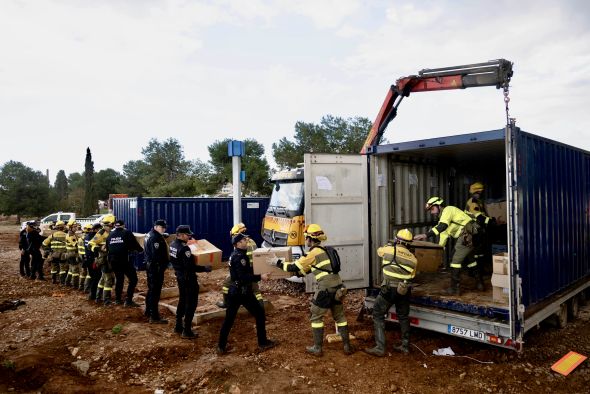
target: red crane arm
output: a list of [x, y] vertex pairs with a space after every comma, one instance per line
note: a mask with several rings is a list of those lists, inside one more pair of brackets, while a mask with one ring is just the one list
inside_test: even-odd
[[512, 67], [513, 63], [504, 59], [500, 59], [489, 62], [442, 68], [421, 70], [418, 75], [414, 75], [398, 79], [395, 85], [391, 86], [361, 150], [361, 154], [370, 153], [370, 146], [378, 145], [388, 124], [397, 116], [397, 109], [403, 98], [414, 92], [436, 91], [440, 90], [463, 89], [471, 87], [492, 86], [498, 88], [507, 88], [513, 74]]

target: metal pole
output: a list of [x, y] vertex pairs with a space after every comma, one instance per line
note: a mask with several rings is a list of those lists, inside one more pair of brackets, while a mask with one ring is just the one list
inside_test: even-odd
[[232, 162], [233, 184], [233, 221], [234, 225], [238, 223], [242, 222], [241, 205], [241, 183], [240, 179], [241, 167], [241, 156], [232, 156]]

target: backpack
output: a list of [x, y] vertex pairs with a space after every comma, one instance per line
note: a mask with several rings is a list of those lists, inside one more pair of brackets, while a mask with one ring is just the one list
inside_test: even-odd
[[331, 269], [330, 271], [326, 270], [316, 267], [318, 269], [325, 272], [330, 272], [334, 274], [338, 274], [341, 270], [341, 262], [337, 251], [333, 247], [327, 246], [321, 246], [320, 248], [325, 251], [328, 256], [330, 260]]

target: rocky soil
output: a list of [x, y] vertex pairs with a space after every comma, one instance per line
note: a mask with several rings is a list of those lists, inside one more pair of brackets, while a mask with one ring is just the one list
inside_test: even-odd
[[[267, 282], [260, 286], [273, 307], [267, 314], [267, 328], [270, 338], [280, 341], [280, 346], [262, 353], [257, 352], [253, 317], [240, 315], [230, 335], [231, 353], [218, 357], [215, 350], [222, 317], [207, 320], [194, 329], [200, 334], [197, 340], [185, 340], [173, 333], [173, 314], [162, 307], [162, 315], [171, 321], [168, 325], [149, 325], [140, 308], [132, 309], [119, 306], [102, 307], [88, 301], [81, 292], [21, 277], [18, 272], [18, 225], [0, 224], [0, 301], [21, 299], [26, 304], [0, 314], [0, 392], [115, 392], [152, 393], [157, 389], [177, 393], [266, 393], [270, 392], [317, 393], [379, 393], [386, 392], [409, 393], [588, 393], [590, 385], [590, 363], [586, 361], [567, 377], [552, 372], [549, 367], [570, 350], [590, 356], [590, 306], [583, 307], [579, 318], [562, 330], [546, 323], [527, 334], [523, 352], [519, 353], [418, 329], [412, 331], [412, 351], [408, 357], [392, 353], [379, 360], [361, 352], [346, 357], [342, 352], [340, 343], [326, 343], [324, 357], [317, 358], [307, 355], [303, 348], [312, 342], [309, 324], [309, 298], [299, 285], [286, 282]], [[346, 304], [348, 320], [358, 348], [372, 346], [372, 321], [357, 321], [357, 315], [362, 305], [363, 291], [353, 291]], [[226, 271], [218, 270], [208, 274], [200, 274], [200, 282], [207, 290], [200, 295], [199, 312], [216, 311], [214, 303], [221, 298], [219, 291]], [[433, 350], [449, 346], [457, 353], [456, 357], [432, 356]], [[392, 325], [387, 333], [389, 346], [399, 338], [398, 326]], [[146, 290], [145, 273], [140, 272], [137, 301], [141, 303], [140, 293]], [[165, 286], [175, 287], [174, 275], [169, 269]], [[330, 319], [326, 323], [328, 333], [334, 329]]]

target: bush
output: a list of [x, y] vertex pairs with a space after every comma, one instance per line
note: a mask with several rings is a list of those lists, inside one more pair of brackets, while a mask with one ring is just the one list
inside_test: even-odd
[[123, 329], [123, 325], [121, 324], [116, 324], [112, 329], [112, 333], [117, 335], [117, 334], [121, 333]]

